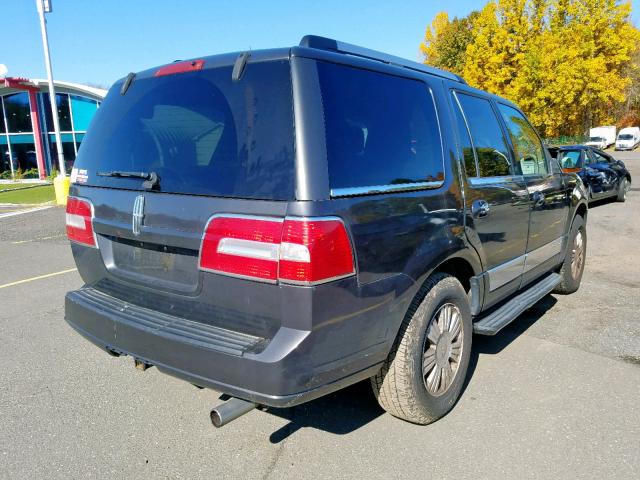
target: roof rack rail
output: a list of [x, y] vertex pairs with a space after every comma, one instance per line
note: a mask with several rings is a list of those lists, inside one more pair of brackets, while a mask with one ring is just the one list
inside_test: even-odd
[[299, 46], [332, 51], [377, 61], [406, 68], [412, 70], [427, 73], [445, 78], [462, 83], [466, 83], [463, 78], [455, 74], [423, 64], [385, 53], [328, 38], [314, 35], [306, 35], [301, 40]]

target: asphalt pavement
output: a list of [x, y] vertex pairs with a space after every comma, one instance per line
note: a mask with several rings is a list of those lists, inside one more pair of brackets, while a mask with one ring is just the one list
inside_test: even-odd
[[640, 152], [614, 154], [625, 161], [635, 180], [626, 203], [600, 202], [589, 210], [587, 263], [581, 290], [572, 296], [549, 296], [494, 338], [476, 336], [467, 386], [453, 412], [434, 424], [423, 427], [400, 421], [383, 412], [377, 405], [366, 382], [290, 410], [253, 411], [221, 429], [215, 429], [207, 418], [211, 407], [218, 403], [219, 393], [200, 389], [151, 369], [144, 372], [134, 369], [131, 357], [111, 358], [72, 331], [63, 318], [64, 293], [81, 285], [63, 230], [64, 210], [55, 208], [4, 217], [0, 216], [0, 478], [14, 479], [31, 478], [388, 478], [640, 478], [640, 199]]

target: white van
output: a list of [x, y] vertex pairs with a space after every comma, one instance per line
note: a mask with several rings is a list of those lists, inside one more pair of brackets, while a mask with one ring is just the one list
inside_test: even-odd
[[632, 150], [636, 148], [640, 143], [640, 127], [627, 127], [622, 129], [621, 129], [618, 135], [615, 146], [615, 150]]
[[589, 140], [585, 144], [585, 145], [594, 147], [603, 150], [614, 144], [616, 140], [616, 126], [601, 126], [599, 127], [595, 127], [590, 129], [589, 134]]

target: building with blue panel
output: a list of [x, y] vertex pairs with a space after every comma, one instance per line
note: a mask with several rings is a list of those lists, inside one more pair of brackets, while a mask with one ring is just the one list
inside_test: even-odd
[[[13, 178], [19, 173], [38, 171], [38, 178], [43, 178], [57, 170], [57, 153], [47, 81], [10, 77], [0, 78], [0, 178]], [[103, 89], [67, 82], [55, 81], [56, 101], [67, 173], [70, 171], [90, 122], [107, 92]]]

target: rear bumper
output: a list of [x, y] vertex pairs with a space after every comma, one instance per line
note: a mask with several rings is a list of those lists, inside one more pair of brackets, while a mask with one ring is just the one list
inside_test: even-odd
[[326, 348], [313, 348], [319, 342], [325, 342], [341, 332], [326, 331], [332, 327], [324, 327], [320, 333], [281, 327], [272, 339], [261, 338], [167, 315], [127, 303], [91, 288], [86, 287], [66, 294], [65, 319], [75, 330], [97, 346], [108, 352], [132, 356], [156, 367], [161, 371], [199, 386], [205, 387], [260, 404], [277, 407], [288, 407], [309, 401], [374, 375], [386, 357], [388, 347], [385, 341], [363, 349], [354, 346], [354, 353], [339, 359], [318, 357], [314, 351], [327, 352]]

